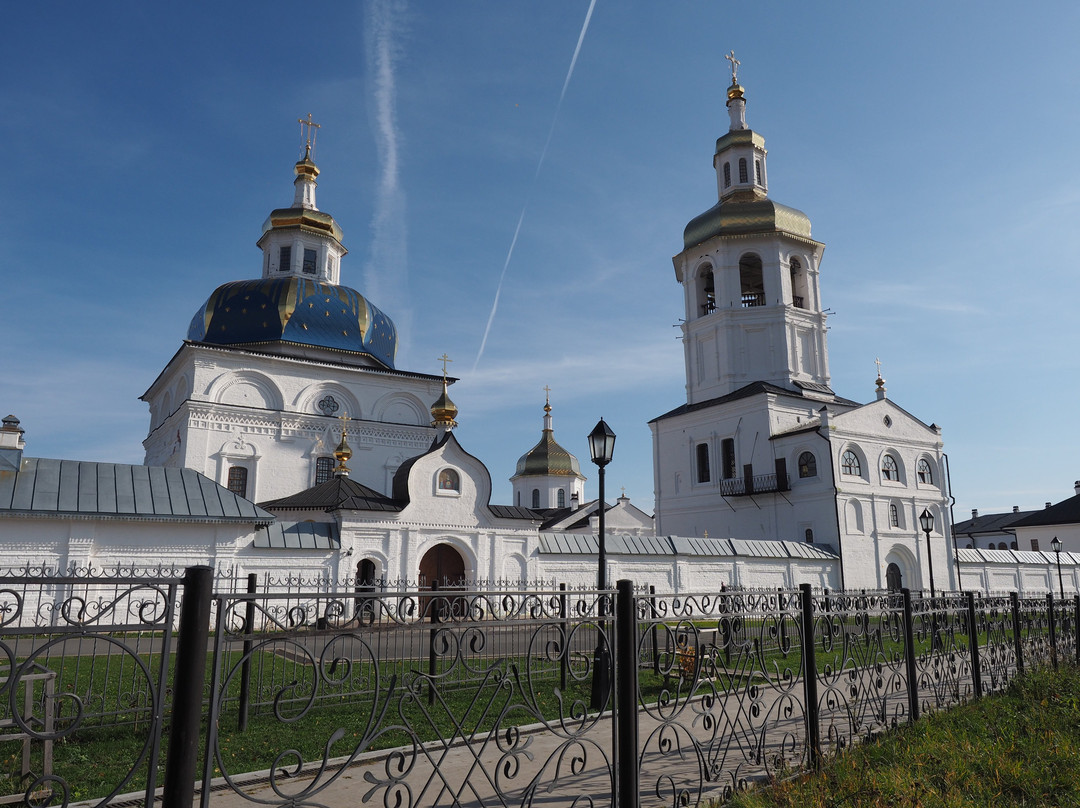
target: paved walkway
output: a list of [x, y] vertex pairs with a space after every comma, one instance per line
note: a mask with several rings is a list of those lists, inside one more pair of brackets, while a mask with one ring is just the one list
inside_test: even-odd
[[[267, 783], [266, 772], [260, 780], [233, 788], [214, 789], [210, 803], [213, 808], [236, 808], [261, 804], [287, 804], [290, 798], [305, 805], [348, 806], [356, 805], [459, 806], [470, 808], [517, 805], [546, 806], [580, 804], [598, 807], [612, 805], [613, 750], [615, 746], [611, 716], [590, 719], [590, 728], [575, 737], [542, 726], [522, 727], [516, 755], [505, 752], [514, 741], [513, 736], [485, 737], [472, 745], [427, 744], [424, 749], [392, 750], [364, 755], [347, 767]], [[698, 697], [685, 704], [677, 723], [664, 723], [648, 711], [639, 712], [639, 738], [642, 749], [641, 787], [642, 806], [668, 806], [679, 803], [675, 794], [687, 789], [692, 805], [701, 797], [735, 785], [737, 778], [763, 776], [771, 762], [802, 749], [805, 730], [801, 709], [785, 717], [785, 699], [775, 688], [761, 688], [755, 699], [738, 700], [734, 697], [709, 705]], [[758, 760], [747, 760], [747, 754], [760, 755]]]

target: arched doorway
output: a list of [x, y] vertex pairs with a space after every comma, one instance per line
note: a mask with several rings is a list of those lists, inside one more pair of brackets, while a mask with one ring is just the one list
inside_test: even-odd
[[465, 563], [460, 553], [451, 545], [444, 543], [433, 547], [425, 553], [420, 562], [419, 569], [419, 584], [421, 588], [431, 587], [432, 583], [437, 583], [440, 588], [462, 586], [465, 581]]
[[897, 592], [901, 590], [902, 586], [902, 574], [899, 566], [895, 563], [889, 563], [886, 572], [886, 579], [887, 589], [891, 592]]
[[[433, 547], [425, 553], [420, 562], [419, 571], [419, 589], [423, 589], [444, 591], [448, 589], [462, 588], [465, 584], [465, 564], [461, 555], [453, 546], [443, 543]], [[421, 615], [434, 623], [443, 622], [456, 616], [467, 613], [467, 605], [463, 598], [450, 598], [440, 597], [421, 597], [420, 602]]]
[[354, 586], [356, 597], [354, 601], [355, 615], [362, 623], [369, 624], [374, 621], [376, 614], [376, 601], [374, 595], [376, 588], [376, 565], [372, 559], [363, 559], [357, 565], [355, 582]]

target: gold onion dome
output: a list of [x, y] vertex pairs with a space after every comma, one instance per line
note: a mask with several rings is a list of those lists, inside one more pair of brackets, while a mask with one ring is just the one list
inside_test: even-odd
[[343, 428], [340, 442], [332, 454], [337, 461], [337, 465], [334, 470], [334, 474], [344, 475], [348, 476], [349, 470], [345, 465], [352, 455], [352, 451], [347, 442], [345, 429]]
[[432, 422], [432, 427], [441, 427], [451, 428], [458, 425], [455, 419], [458, 413], [458, 409], [449, 397], [447, 390], [447, 383], [444, 378], [443, 385], [443, 390], [440, 396], [431, 406]]
[[540, 441], [517, 461], [515, 476], [581, 476], [578, 459], [555, 441], [551, 426], [550, 413], [551, 409], [549, 401], [545, 406], [545, 422]]
[[729, 102], [738, 99], [745, 99], [745, 91], [743, 87], [737, 83], [733, 83], [727, 90], [727, 97]]

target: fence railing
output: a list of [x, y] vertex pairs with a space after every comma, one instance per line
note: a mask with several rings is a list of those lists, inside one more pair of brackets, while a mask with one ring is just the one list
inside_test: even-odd
[[[409, 591], [260, 591], [218, 586], [209, 567], [179, 577], [0, 578], [0, 749], [8, 750], [0, 775], [0, 798], [26, 805], [126, 799], [150, 804], [164, 783], [164, 805], [211, 804], [212, 789], [230, 791], [245, 804], [529, 805], [638, 805], [640, 794], [685, 807], [728, 796], [751, 783], [819, 765], [824, 758], [920, 716], [998, 691], [1029, 667], [1078, 662], [1077, 624], [1080, 599], [981, 597], [970, 593], [927, 598], [900, 592], [847, 593], [782, 590], [656, 595], [621, 580], [615, 593], [550, 588], [528, 591], [429, 588]], [[608, 682], [595, 710], [593, 681]]]

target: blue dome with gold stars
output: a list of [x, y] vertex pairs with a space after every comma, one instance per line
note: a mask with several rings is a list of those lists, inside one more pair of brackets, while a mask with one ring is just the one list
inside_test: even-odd
[[292, 276], [280, 278], [234, 281], [219, 286], [196, 313], [188, 330], [187, 339], [191, 341], [234, 346], [258, 346], [276, 343], [288, 343], [366, 355], [393, 370], [397, 347], [396, 329], [390, 318], [353, 289], [312, 279]]

